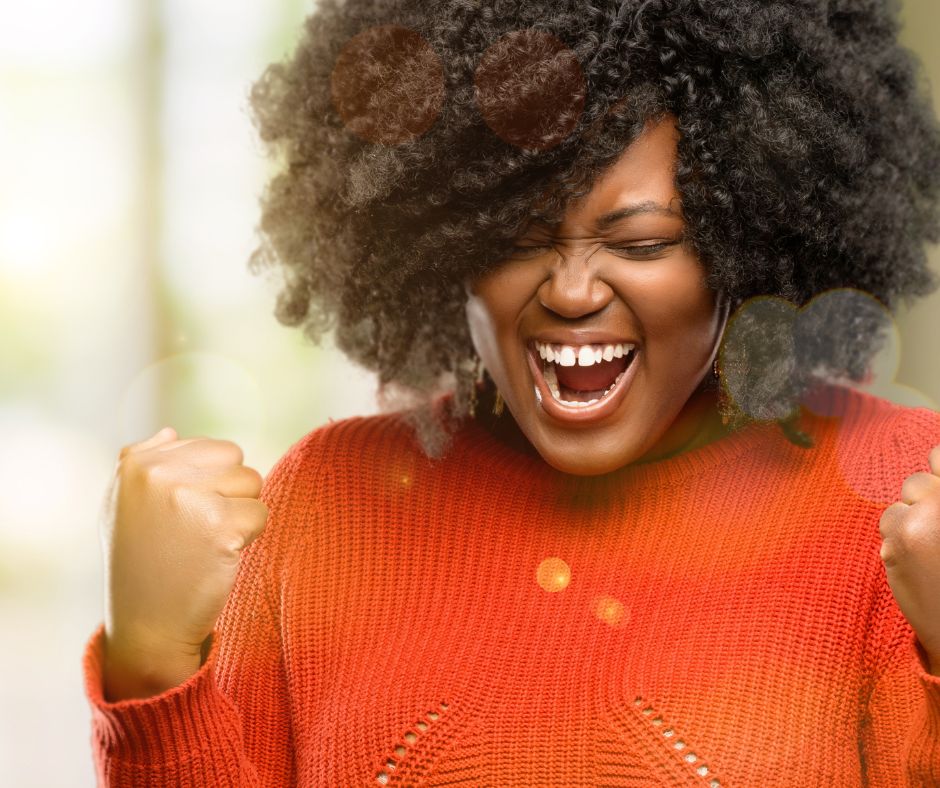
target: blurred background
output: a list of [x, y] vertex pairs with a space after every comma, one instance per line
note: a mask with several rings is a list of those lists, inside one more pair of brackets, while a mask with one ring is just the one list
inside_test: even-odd
[[[92, 0], [76, 4], [34, 0], [6, 10], [0, 34], [0, 494], [0, 783], [16, 787], [94, 786], [89, 739], [90, 714], [83, 692], [79, 661], [86, 641], [103, 617], [103, 582], [97, 515], [119, 448], [172, 424], [183, 437], [202, 434], [234, 440], [244, 449], [246, 463], [264, 474], [292, 443], [327, 420], [377, 411], [374, 379], [329, 346], [316, 347], [272, 317], [276, 282], [247, 272], [260, 193], [269, 169], [246, 112], [248, 87], [268, 63], [290, 52], [309, 0], [226, 3], [215, 0]], [[934, 343], [940, 332], [939, 294], [900, 314], [894, 339], [878, 359], [872, 390], [898, 402], [936, 407], [940, 399], [940, 369]], [[905, 43], [919, 54], [936, 101], [940, 106], [940, 9], [935, 0], [904, 0]]]

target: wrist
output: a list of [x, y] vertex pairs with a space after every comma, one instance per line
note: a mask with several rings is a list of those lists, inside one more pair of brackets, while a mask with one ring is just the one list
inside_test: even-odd
[[198, 648], [195, 653], [181, 653], [176, 650], [144, 647], [117, 639], [111, 640], [106, 637], [104, 647], [103, 672], [103, 687], [105, 699], [110, 702], [132, 698], [146, 698], [161, 694], [167, 690], [182, 684], [199, 670], [202, 664]]

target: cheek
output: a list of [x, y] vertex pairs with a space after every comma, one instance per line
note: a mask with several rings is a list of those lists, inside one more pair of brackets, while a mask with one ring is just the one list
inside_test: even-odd
[[651, 355], [669, 354], [681, 359], [695, 360], [704, 352], [709, 352], [713, 345], [717, 314], [715, 294], [705, 287], [697, 272], [694, 276], [676, 276], [652, 278], [633, 290], [632, 299]]

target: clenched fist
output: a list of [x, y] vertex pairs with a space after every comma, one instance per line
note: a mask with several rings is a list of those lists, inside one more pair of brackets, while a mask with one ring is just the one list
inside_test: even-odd
[[928, 460], [931, 473], [919, 472], [907, 477], [902, 486], [900, 500], [887, 508], [882, 515], [879, 526], [883, 542], [880, 554], [886, 569], [886, 577], [900, 609], [914, 630], [929, 659], [931, 674], [940, 675], [940, 444], [930, 451]]
[[242, 550], [264, 530], [269, 510], [258, 498], [264, 481], [258, 471], [243, 465], [243, 451], [233, 442], [202, 437], [179, 440], [170, 427], [141, 442], [127, 446], [121, 451], [102, 511], [101, 533], [105, 567], [105, 691], [109, 700], [152, 695], [179, 684], [199, 668], [202, 645], [210, 634], [234, 584]]

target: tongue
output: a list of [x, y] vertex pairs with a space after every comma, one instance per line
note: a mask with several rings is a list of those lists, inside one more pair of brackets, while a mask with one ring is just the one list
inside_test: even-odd
[[616, 377], [626, 366], [626, 358], [616, 358], [609, 361], [604, 361], [585, 367], [577, 365], [568, 367], [555, 364], [556, 375], [559, 383], [569, 389], [576, 391], [594, 392], [606, 390], [614, 381]]

